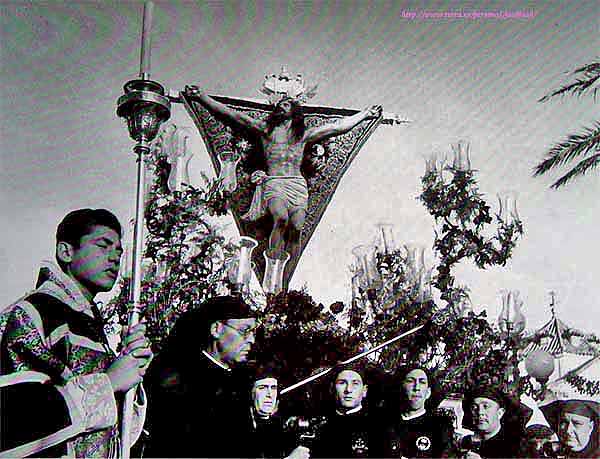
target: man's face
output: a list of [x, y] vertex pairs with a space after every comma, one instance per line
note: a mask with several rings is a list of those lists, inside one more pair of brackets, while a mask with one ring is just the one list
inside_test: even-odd
[[402, 382], [402, 389], [406, 399], [412, 411], [416, 411], [424, 408], [425, 402], [431, 397], [431, 391], [426, 373], [420, 369], [414, 369], [407, 374]]
[[581, 451], [586, 448], [590, 440], [594, 427], [593, 420], [585, 416], [578, 414], [568, 412], [564, 412], [561, 416], [559, 425], [558, 434], [561, 441], [564, 444], [572, 451]]
[[504, 409], [495, 401], [484, 397], [479, 397], [474, 399], [471, 405], [471, 413], [473, 418], [473, 422], [477, 431], [484, 434], [490, 434], [500, 428], [500, 421], [504, 413]]
[[348, 410], [356, 408], [361, 405], [363, 400], [367, 394], [367, 386], [363, 384], [362, 377], [357, 372], [350, 370], [344, 370], [338, 374], [335, 383], [336, 398], [338, 406], [343, 409]]
[[293, 110], [293, 104], [291, 100], [287, 99], [283, 99], [283, 100], [279, 102], [276, 106], [275, 111], [282, 114], [283, 115], [288, 118], [292, 116]]
[[222, 359], [228, 364], [237, 364], [246, 362], [255, 340], [256, 319], [251, 318], [245, 319], [232, 319], [222, 322], [221, 321], [220, 332], [217, 339], [217, 344]]
[[277, 379], [271, 377], [258, 380], [254, 383], [252, 391], [252, 398], [255, 411], [261, 417], [270, 417], [276, 412], [278, 405], [278, 384]]
[[83, 290], [84, 294], [89, 293], [93, 298], [97, 293], [111, 290], [118, 276], [121, 256], [123, 251], [119, 234], [115, 231], [105, 226], [97, 225], [92, 228], [91, 232], [81, 237], [79, 247], [75, 247], [65, 242], [59, 242], [59, 244], [67, 244], [71, 249], [69, 259], [66, 260], [67, 272]]

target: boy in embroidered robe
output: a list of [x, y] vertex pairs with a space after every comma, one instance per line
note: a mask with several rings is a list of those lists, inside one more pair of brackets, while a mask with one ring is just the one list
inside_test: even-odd
[[[56, 237], [56, 264], [48, 262], [41, 269], [35, 290], [4, 310], [0, 316], [0, 375], [31, 371], [43, 373], [49, 377], [49, 383], [61, 387], [69, 404], [70, 423], [80, 423], [77, 434], [47, 449], [48, 445], [42, 441], [30, 453], [38, 456], [97, 457], [117, 457], [119, 449], [118, 405], [126, 391], [139, 384], [151, 360], [152, 355], [143, 324], [133, 327], [124, 337], [120, 354], [116, 355], [109, 346], [104, 330], [104, 322], [93, 300], [97, 293], [110, 291], [117, 279], [122, 251], [120, 222], [112, 213], [103, 209], [81, 209], [69, 213], [58, 226]], [[145, 413], [145, 398], [140, 385], [134, 409], [134, 426], [132, 438], [136, 439], [141, 431]], [[44, 411], [44, 406], [29, 406], [32, 400], [23, 397], [23, 411], [33, 415]], [[12, 440], [3, 434], [1, 449], [6, 449]]]

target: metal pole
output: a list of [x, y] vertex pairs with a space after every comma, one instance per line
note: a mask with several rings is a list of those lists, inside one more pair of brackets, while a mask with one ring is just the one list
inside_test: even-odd
[[[144, 198], [144, 163], [143, 158], [149, 151], [149, 147], [147, 143], [142, 140], [133, 148], [137, 156], [137, 180], [136, 203], [136, 213], [134, 231], [133, 264], [131, 296], [132, 309], [129, 319], [128, 327], [130, 328], [137, 324], [139, 320], [141, 305], [140, 301], [141, 295], [142, 266], [143, 248]], [[134, 399], [137, 385], [127, 391], [124, 401], [123, 412], [121, 423], [121, 446], [120, 457], [123, 459], [128, 459], [130, 454], [131, 434], [131, 424], [132, 420]]]
[[[142, 269], [143, 244], [144, 204], [144, 155], [150, 152], [148, 143], [142, 134], [133, 150], [136, 155], [137, 167], [136, 214], [135, 220], [132, 279], [131, 298], [132, 308], [129, 319], [128, 328], [135, 326], [139, 322], [140, 308]], [[140, 70], [139, 75], [142, 80], [149, 80], [151, 67], [151, 32], [154, 3], [148, 0], [144, 5], [140, 57]], [[137, 390], [137, 385], [126, 392], [123, 407], [121, 423], [121, 431], [120, 458], [128, 459], [130, 455], [131, 433], [131, 427], [135, 394]]]
[[335, 368], [341, 366], [346, 365], [362, 358], [387, 346], [392, 343], [412, 334], [423, 328], [424, 324], [413, 328], [378, 345], [346, 360], [340, 362], [334, 367], [327, 368], [284, 389], [280, 393], [282, 395], [299, 387], [317, 379], [327, 374]]

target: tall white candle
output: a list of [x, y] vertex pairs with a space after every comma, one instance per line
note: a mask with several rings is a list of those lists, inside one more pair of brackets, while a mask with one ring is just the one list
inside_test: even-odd
[[140, 78], [149, 79], [151, 66], [151, 34], [153, 11], [154, 4], [151, 0], [144, 3], [144, 11], [142, 33], [140, 64]]

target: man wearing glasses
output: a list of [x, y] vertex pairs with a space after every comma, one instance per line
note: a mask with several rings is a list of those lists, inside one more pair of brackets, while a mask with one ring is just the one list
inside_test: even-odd
[[249, 383], [249, 373], [246, 367], [254, 343], [258, 322], [250, 308], [240, 298], [225, 296], [210, 299], [197, 309], [184, 313], [177, 321], [162, 350], [148, 371], [149, 397], [154, 405], [148, 416], [147, 429], [150, 435], [150, 443], [145, 456], [150, 457], [227, 457], [235, 438], [228, 427], [232, 420], [247, 416], [247, 390]]

